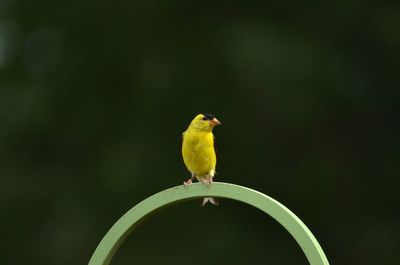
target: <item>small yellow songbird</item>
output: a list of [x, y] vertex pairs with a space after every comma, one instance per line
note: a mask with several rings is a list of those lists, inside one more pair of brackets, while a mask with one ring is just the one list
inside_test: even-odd
[[[216, 162], [216, 155], [214, 145], [214, 137], [212, 130], [216, 125], [220, 125], [221, 123], [213, 114], [198, 114], [191, 122], [187, 130], [183, 133], [182, 154], [184, 162], [187, 168], [191, 173], [191, 178], [184, 182], [184, 185], [190, 185], [195, 177], [197, 180], [209, 185], [213, 182], [213, 178], [215, 174]], [[213, 198], [204, 198], [202, 205], [208, 202], [215, 204], [218, 202]]]

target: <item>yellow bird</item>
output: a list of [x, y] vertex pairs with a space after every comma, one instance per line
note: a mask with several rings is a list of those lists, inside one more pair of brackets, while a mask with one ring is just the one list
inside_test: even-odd
[[[214, 136], [212, 132], [214, 126], [222, 124], [213, 114], [198, 114], [191, 122], [187, 130], [183, 133], [182, 154], [184, 162], [187, 168], [191, 173], [191, 178], [184, 182], [184, 185], [190, 185], [195, 177], [197, 180], [209, 185], [213, 182], [213, 178], [215, 174], [216, 162], [216, 155], [214, 145]], [[204, 198], [202, 205], [208, 202], [215, 204], [218, 202], [213, 198]]]

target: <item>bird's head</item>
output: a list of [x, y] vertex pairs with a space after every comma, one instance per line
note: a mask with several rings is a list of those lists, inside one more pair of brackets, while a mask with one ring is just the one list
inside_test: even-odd
[[216, 115], [208, 114], [198, 114], [192, 121], [190, 125], [191, 128], [202, 131], [211, 131], [215, 125], [221, 125], [221, 122], [214, 116]]

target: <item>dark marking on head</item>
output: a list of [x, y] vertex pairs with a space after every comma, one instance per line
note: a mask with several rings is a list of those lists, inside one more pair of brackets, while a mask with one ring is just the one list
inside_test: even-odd
[[214, 116], [216, 115], [210, 114], [202, 114], [204, 115], [203, 120], [211, 120], [216, 117]]

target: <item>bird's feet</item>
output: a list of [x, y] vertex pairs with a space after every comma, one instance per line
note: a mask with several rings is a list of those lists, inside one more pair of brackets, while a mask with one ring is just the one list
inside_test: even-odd
[[207, 178], [209, 179], [203, 179], [202, 182], [208, 187], [206, 188], [210, 188], [210, 186], [213, 182], [213, 179], [211, 178]]
[[191, 178], [186, 181], [185, 180], [183, 184], [185, 185], [183, 186], [187, 186], [191, 184], [192, 184], [192, 179]]
[[192, 173], [191, 178], [190, 178], [182, 184], [184, 184], [184, 186], [186, 186], [192, 184], [192, 180], [196, 177], [196, 175]]

